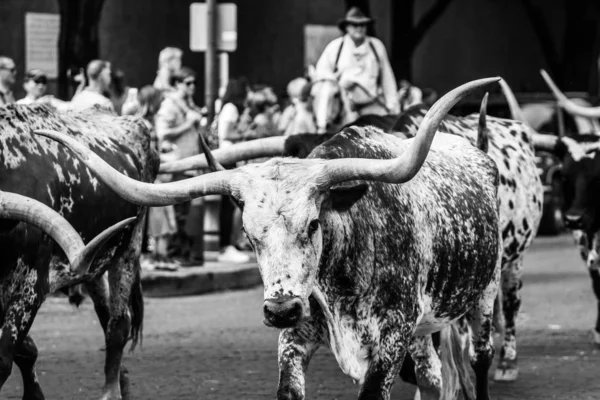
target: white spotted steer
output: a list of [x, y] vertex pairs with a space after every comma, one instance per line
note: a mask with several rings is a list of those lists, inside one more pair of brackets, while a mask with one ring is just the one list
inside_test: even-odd
[[[433, 106], [423, 122], [415, 139], [404, 141], [373, 128], [348, 128], [315, 151], [308, 160], [276, 158], [261, 164], [252, 164], [233, 170], [220, 171], [173, 183], [155, 185], [138, 182], [115, 171], [81, 144], [64, 135], [48, 132], [44, 134], [70, 147], [101, 179], [126, 199], [136, 203], [156, 206], [175, 203], [210, 194], [230, 194], [243, 208], [244, 229], [255, 250], [264, 285], [264, 318], [266, 324], [282, 329], [279, 342], [279, 399], [304, 399], [305, 371], [311, 357], [320, 345], [328, 345], [343, 371], [361, 385], [359, 399], [389, 399], [393, 384], [408, 350], [415, 361], [417, 379], [422, 398], [439, 398], [441, 393], [456, 392], [448, 382], [442, 382], [441, 365], [430, 336], [468, 313], [473, 331], [471, 363], [477, 375], [477, 399], [488, 399], [487, 374], [494, 355], [491, 340], [491, 319], [500, 276], [500, 239], [497, 203], [498, 173], [492, 159], [462, 139], [449, 136], [433, 139], [440, 120], [459, 99], [496, 79], [481, 79], [454, 89]], [[442, 334], [445, 341], [458, 340], [458, 335]]]

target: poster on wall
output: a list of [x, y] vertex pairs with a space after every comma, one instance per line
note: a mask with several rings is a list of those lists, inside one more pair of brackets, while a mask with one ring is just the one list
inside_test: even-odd
[[304, 26], [304, 65], [315, 65], [326, 46], [334, 39], [341, 36], [341, 32], [337, 26], [331, 25], [313, 25], [309, 24]]
[[58, 44], [60, 28], [60, 18], [59, 14], [40, 13], [26, 13], [25, 18], [25, 68], [27, 71], [31, 69], [38, 68], [44, 70], [50, 79], [55, 79], [58, 75]]

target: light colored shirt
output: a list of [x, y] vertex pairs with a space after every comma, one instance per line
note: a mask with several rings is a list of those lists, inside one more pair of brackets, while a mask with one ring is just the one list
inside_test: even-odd
[[232, 144], [233, 143], [228, 136], [231, 130], [235, 130], [237, 135], [237, 127], [240, 116], [239, 112], [236, 106], [232, 103], [225, 103], [219, 112], [217, 119], [217, 127], [219, 142], [219, 147], [224, 147]]
[[[390, 113], [395, 114], [400, 112], [397, 97], [397, 84], [383, 43], [379, 39], [368, 36], [361, 45], [356, 46], [354, 41], [347, 35], [335, 39], [327, 45], [316, 65], [317, 76], [329, 76], [335, 73], [342, 75], [350, 76], [368, 90], [372, 95], [381, 91], [385, 103]], [[339, 51], [339, 57], [336, 71], [336, 59]], [[377, 85], [380, 78], [381, 85]], [[378, 53], [374, 54], [373, 49]], [[340, 53], [340, 45], [342, 48]]]
[[93, 107], [97, 105], [110, 111], [115, 112], [114, 107], [111, 101], [106, 97], [98, 93], [88, 90], [84, 89], [73, 97], [70, 103], [70, 109], [76, 111], [82, 111], [89, 108]]
[[317, 129], [314, 120], [313, 115], [309, 110], [307, 104], [302, 102], [295, 102], [284, 109], [284, 110], [279, 120], [278, 129], [282, 132], [284, 136], [289, 136], [304, 133], [316, 133]]
[[178, 99], [173, 96], [167, 96], [161, 104], [160, 108], [155, 117], [156, 133], [158, 140], [160, 149], [164, 141], [174, 146], [173, 151], [177, 160], [179, 159], [194, 155], [199, 154], [199, 140], [196, 128], [192, 127], [183, 132], [176, 138], [172, 140], [165, 138], [165, 132], [170, 129], [174, 128], [181, 125], [186, 122], [186, 114], [190, 109], [182, 99]]

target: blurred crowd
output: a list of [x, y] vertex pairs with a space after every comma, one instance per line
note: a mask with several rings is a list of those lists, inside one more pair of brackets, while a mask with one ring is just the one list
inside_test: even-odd
[[[5, 56], [0, 57], [0, 106], [11, 104], [47, 104], [61, 111], [79, 111], [94, 107], [105, 109], [118, 115], [133, 115], [142, 119], [150, 130], [154, 148], [160, 153], [161, 162], [172, 161], [201, 153], [198, 136], [202, 134], [211, 149], [222, 147], [243, 141], [278, 135], [289, 135], [314, 131], [314, 123], [309, 107], [310, 85], [306, 78], [300, 77], [291, 81], [287, 88], [287, 98], [281, 104], [272, 87], [262, 84], [252, 84], [244, 77], [229, 80], [225, 87], [221, 88], [219, 98], [216, 102], [216, 115], [212, 121], [208, 121], [205, 110], [194, 103], [197, 76], [194, 70], [182, 64], [183, 50], [168, 46], [159, 53], [157, 76], [152, 84], [139, 88], [126, 87], [124, 72], [113, 68], [110, 62], [103, 60], [93, 60], [74, 78], [78, 85], [70, 101], [63, 101], [48, 93], [48, 76], [41, 69], [32, 69], [25, 74], [23, 81], [24, 98], [16, 100], [13, 93], [16, 83], [16, 66], [13, 60]], [[176, 206], [150, 208], [147, 220], [147, 242], [143, 263], [147, 268], [176, 269], [182, 266], [198, 266], [204, 264], [204, 199], [198, 199], [188, 203]], [[249, 262], [249, 245], [241, 233], [241, 213], [229, 197], [222, 197], [219, 215], [219, 248], [218, 261], [233, 263]], [[190, 178], [188, 174], [158, 175], [157, 182], [167, 182]]]
[[[313, 69], [308, 68], [305, 75], [291, 80], [282, 99], [278, 99], [272, 87], [262, 84], [253, 84], [243, 77], [231, 79], [221, 88], [215, 106], [217, 115], [209, 122], [206, 111], [195, 104], [197, 72], [182, 63], [183, 51], [175, 47], [164, 48], [159, 54], [157, 74], [153, 83], [137, 88], [127, 87], [124, 73], [105, 60], [94, 60], [73, 77], [77, 86], [70, 101], [62, 101], [47, 93], [48, 76], [42, 70], [34, 69], [27, 72], [23, 80], [24, 98], [15, 101], [13, 90], [16, 83], [16, 65], [12, 59], [0, 56], [0, 106], [13, 103], [26, 104], [43, 103], [60, 110], [82, 110], [97, 106], [119, 115], [134, 115], [144, 121], [151, 133], [153, 144], [163, 163], [199, 154], [201, 150], [199, 139], [203, 136], [211, 150], [240, 142], [271, 136], [323, 132], [329, 127], [318, 125], [315, 86], [320, 84], [334, 101], [343, 101], [342, 110], [349, 110], [347, 115], [396, 114], [413, 104], [432, 104], [437, 98], [435, 91], [422, 91], [406, 81], [396, 82], [383, 43], [378, 39], [367, 35], [367, 27], [375, 22], [353, 6], [338, 25], [343, 34], [329, 43]], [[204, 265], [204, 227], [205, 205], [209, 198], [202, 198], [176, 206], [150, 208], [147, 220], [146, 252], [142, 264], [151, 268], [176, 269], [181, 266]], [[220, 199], [218, 261], [240, 263], [249, 262], [249, 245], [241, 235], [241, 212], [228, 196]], [[157, 182], [176, 181], [189, 178], [190, 173], [158, 175]], [[321, 101], [318, 109], [328, 111], [333, 108]], [[323, 82], [329, 82], [329, 90]]]

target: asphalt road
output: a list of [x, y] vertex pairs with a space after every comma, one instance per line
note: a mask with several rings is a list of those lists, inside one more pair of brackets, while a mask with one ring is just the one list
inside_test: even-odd
[[[146, 299], [145, 335], [142, 349], [127, 355], [126, 362], [135, 399], [274, 399], [277, 385], [277, 331], [264, 327], [261, 314], [262, 288], [250, 290], [184, 298]], [[515, 383], [491, 383], [493, 399], [600, 399], [600, 352], [591, 344], [589, 330], [593, 325], [596, 307], [588, 276], [569, 235], [557, 238], [539, 238], [525, 261], [524, 300], [518, 331], [521, 373]], [[40, 351], [38, 366], [39, 379], [48, 399], [97, 399], [103, 382], [103, 337], [89, 299], [80, 309], [73, 309], [65, 299], [53, 298], [46, 302], [36, 320], [32, 332]], [[357, 388], [350, 379], [342, 374], [328, 350], [320, 349], [312, 360], [307, 377], [307, 399], [356, 399]], [[0, 394], [1, 399], [20, 399], [22, 392], [20, 373], [16, 367]], [[394, 388], [393, 399], [412, 399], [414, 388], [399, 382]]]

